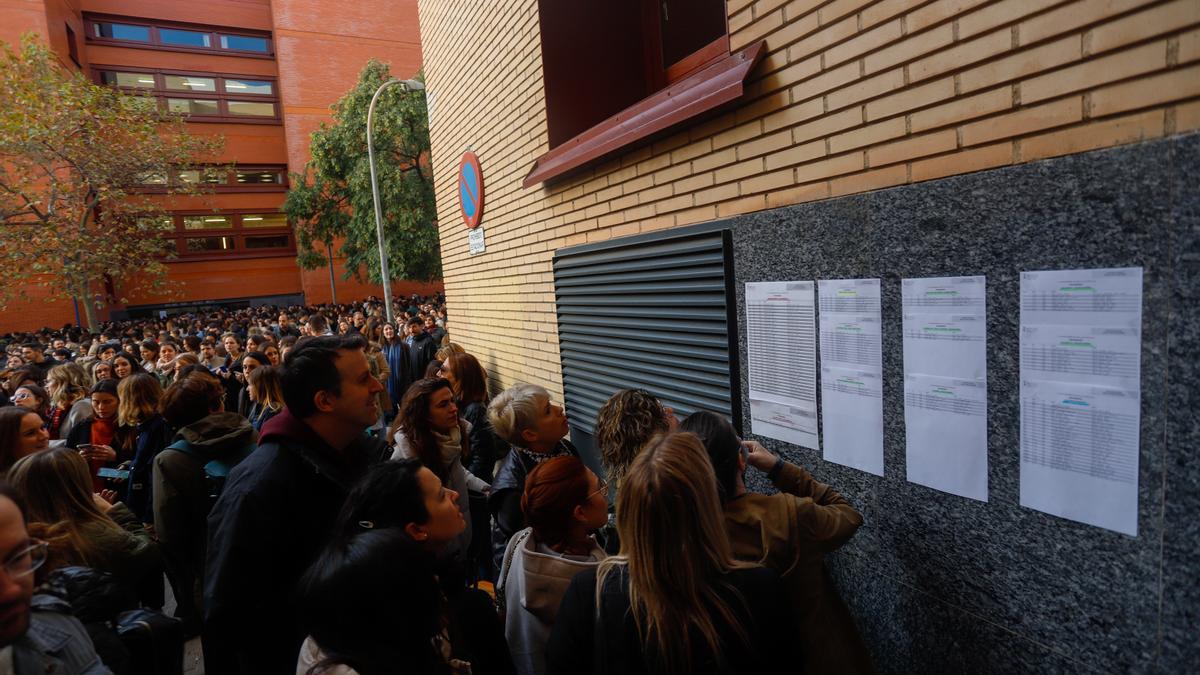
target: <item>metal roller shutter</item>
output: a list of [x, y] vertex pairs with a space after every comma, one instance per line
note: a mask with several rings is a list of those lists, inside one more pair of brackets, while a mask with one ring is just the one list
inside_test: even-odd
[[564, 392], [567, 415], [578, 445], [589, 448], [598, 410], [613, 393], [626, 388], [645, 388], [677, 411], [680, 418], [702, 408], [722, 413], [738, 421], [733, 412], [740, 409], [736, 342], [729, 330], [735, 307], [730, 230], [711, 224], [562, 249], [555, 253], [554, 273]]

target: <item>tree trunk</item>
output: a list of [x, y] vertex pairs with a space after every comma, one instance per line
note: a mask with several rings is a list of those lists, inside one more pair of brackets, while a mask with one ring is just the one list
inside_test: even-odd
[[332, 244], [327, 242], [327, 255], [329, 271], [329, 277], [331, 288], [331, 303], [337, 305], [337, 297], [334, 265], [332, 249]]
[[87, 325], [89, 332], [98, 332], [99, 323], [97, 314], [95, 304], [93, 299], [85, 296], [81, 301], [85, 311]]

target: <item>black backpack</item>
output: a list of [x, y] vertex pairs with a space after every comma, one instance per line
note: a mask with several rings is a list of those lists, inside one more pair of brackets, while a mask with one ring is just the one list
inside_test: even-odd
[[217, 501], [224, 489], [230, 471], [253, 451], [256, 446], [252, 444], [245, 447], [242, 451], [228, 454], [223, 457], [215, 459], [208, 458], [206, 454], [194, 448], [186, 440], [180, 440], [170, 445], [167, 449], [173, 449], [204, 462], [203, 469], [208, 492], [210, 509]]

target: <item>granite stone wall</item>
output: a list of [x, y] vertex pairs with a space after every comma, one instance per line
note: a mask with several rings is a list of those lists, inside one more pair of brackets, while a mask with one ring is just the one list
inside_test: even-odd
[[[822, 460], [818, 452], [767, 439], [766, 444], [840, 490], [865, 514], [865, 525], [848, 545], [829, 558], [830, 568], [882, 672], [1194, 672], [1200, 663], [1200, 423], [1196, 414], [1200, 316], [1195, 312], [1200, 245], [1200, 137], [1194, 134], [741, 216], [726, 221], [733, 231], [739, 316], [744, 316], [744, 282], [757, 281], [856, 278], [882, 278], [885, 439], [885, 474], [882, 478]], [[1021, 270], [1142, 266], [1144, 270], [1142, 389], [1138, 534], [1136, 538], [1052, 516], [1019, 506], [1018, 323]], [[979, 274], [987, 275], [989, 502], [979, 503], [905, 481], [900, 278]], [[743, 397], [746, 401], [745, 334], [740, 331]], [[748, 403], [741, 415], [749, 428]]]

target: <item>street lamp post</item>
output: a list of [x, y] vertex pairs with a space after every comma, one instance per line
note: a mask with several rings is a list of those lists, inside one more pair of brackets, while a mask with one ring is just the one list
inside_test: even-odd
[[377, 182], [373, 146], [373, 113], [377, 99], [386, 88], [392, 85], [401, 85], [405, 91], [424, 90], [424, 84], [416, 80], [401, 80], [393, 78], [385, 82], [376, 90], [369, 104], [367, 122], [367, 140], [371, 186], [372, 192], [377, 233], [377, 237], [380, 259], [380, 271], [384, 297], [386, 317], [389, 323], [395, 324], [394, 313], [392, 303], [389, 271], [384, 241], [382, 217]]

